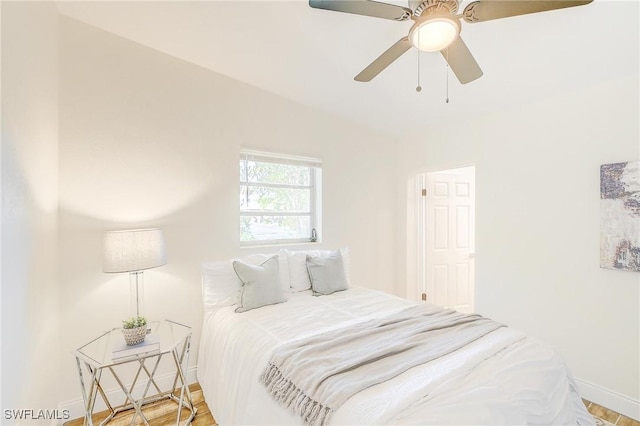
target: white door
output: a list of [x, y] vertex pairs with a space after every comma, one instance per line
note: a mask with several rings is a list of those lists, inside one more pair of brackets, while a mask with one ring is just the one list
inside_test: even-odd
[[475, 171], [474, 167], [464, 168], [426, 174], [424, 181], [426, 185], [424, 229], [425, 238], [424, 247], [425, 262], [424, 273], [424, 293], [423, 298], [432, 303], [464, 312], [474, 312], [474, 265]]

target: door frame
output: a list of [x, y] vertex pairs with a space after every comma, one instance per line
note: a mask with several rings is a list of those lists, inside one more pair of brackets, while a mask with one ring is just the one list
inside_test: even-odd
[[[408, 181], [407, 188], [407, 259], [406, 266], [407, 270], [406, 293], [406, 299], [419, 301], [426, 285], [426, 197], [422, 195], [426, 187], [427, 174], [432, 173], [445, 172], [449, 170], [471, 167], [477, 168], [475, 163], [454, 164], [446, 167], [436, 167], [418, 172]], [[474, 176], [474, 212], [475, 210], [475, 197], [477, 180]], [[477, 251], [475, 225], [474, 227], [474, 252]], [[475, 271], [474, 276], [473, 306], [475, 307]], [[477, 176], [477, 169], [474, 175]]]

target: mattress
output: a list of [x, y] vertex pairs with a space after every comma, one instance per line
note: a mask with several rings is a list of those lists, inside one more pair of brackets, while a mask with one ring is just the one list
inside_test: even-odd
[[[450, 354], [415, 367], [387, 381], [368, 388], [352, 396], [331, 415], [330, 425], [366, 425], [389, 424], [399, 425], [490, 424], [570, 424], [589, 425], [594, 423], [581, 401], [570, 373], [560, 356], [547, 344], [511, 328], [502, 327]], [[328, 296], [315, 297], [308, 291], [288, 295], [285, 303], [267, 306], [241, 313], [235, 313], [233, 305], [207, 311], [204, 319], [198, 359], [198, 377], [206, 402], [220, 425], [303, 425], [302, 419], [272, 399], [259, 380], [274, 349], [285, 342], [385, 316], [401, 311], [414, 303], [382, 292], [361, 288], [352, 288]]]

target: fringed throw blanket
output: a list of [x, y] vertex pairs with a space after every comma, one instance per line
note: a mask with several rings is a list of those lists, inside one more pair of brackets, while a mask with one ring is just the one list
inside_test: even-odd
[[464, 314], [431, 306], [418, 305], [392, 315], [288, 342], [275, 349], [267, 367], [261, 378], [268, 391], [277, 401], [290, 408], [309, 425], [326, 425], [331, 414], [353, 395], [369, 387], [393, 378], [413, 367], [431, 361], [454, 351], [505, 325], [474, 314]]

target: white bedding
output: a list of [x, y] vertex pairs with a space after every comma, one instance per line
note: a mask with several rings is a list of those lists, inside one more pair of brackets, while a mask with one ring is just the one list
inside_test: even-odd
[[[415, 425], [470, 424], [594, 424], [575, 390], [572, 378], [561, 358], [547, 345], [510, 328], [501, 328], [449, 355], [411, 369], [391, 380], [369, 388], [348, 399], [331, 417], [331, 425], [369, 425], [382, 424]], [[271, 399], [259, 379], [267, 364], [272, 350], [285, 341], [400, 311], [413, 303], [381, 292], [357, 288], [315, 298], [310, 291], [290, 294], [286, 303], [268, 306], [242, 313], [233, 313], [233, 307], [225, 307], [205, 313], [198, 363], [198, 376], [207, 404], [220, 425], [299, 425], [303, 421]]]

